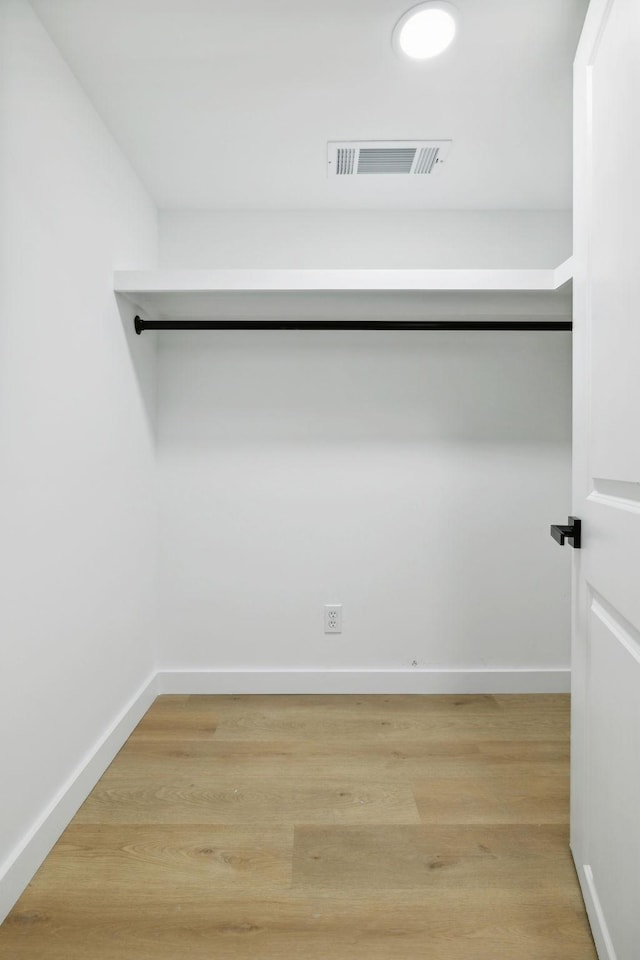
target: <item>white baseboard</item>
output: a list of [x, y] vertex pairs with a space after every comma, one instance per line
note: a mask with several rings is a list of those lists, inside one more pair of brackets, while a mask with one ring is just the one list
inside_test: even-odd
[[598, 956], [602, 960], [616, 960], [616, 955], [597, 891], [594, 882], [592, 871], [590, 865], [583, 865], [577, 868], [577, 872], [590, 925]]
[[4, 919], [24, 890], [68, 824], [129, 736], [151, 705], [157, 695], [157, 674], [149, 677], [87, 753], [30, 830], [0, 868], [0, 923]]
[[427, 694], [502, 693], [566, 693], [570, 691], [570, 670], [408, 670], [248, 671], [235, 670], [205, 671], [164, 670], [157, 674], [159, 694]]

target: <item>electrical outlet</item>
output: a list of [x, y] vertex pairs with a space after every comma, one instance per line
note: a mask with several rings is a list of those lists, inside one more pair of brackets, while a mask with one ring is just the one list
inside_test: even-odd
[[324, 630], [325, 634], [337, 634], [342, 632], [342, 604], [326, 604], [324, 608]]

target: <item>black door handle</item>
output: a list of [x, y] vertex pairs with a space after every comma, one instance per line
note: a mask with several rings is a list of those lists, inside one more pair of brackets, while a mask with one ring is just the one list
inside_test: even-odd
[[564, 545], [566, 538], [575, 549], [580, 549], [581, 545], [581, 522], [579, 518], [569, 516], [567, 525], [551, 525], [550, 530], [551, 535], [560, 545]]

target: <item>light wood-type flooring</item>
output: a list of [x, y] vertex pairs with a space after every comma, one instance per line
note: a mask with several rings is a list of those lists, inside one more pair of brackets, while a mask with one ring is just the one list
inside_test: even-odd
[[0, 930], [1, 960], [438, 960], [596, 960], [568, 844], [568, 696], [165, 696], [158, 699], [92, 792]]

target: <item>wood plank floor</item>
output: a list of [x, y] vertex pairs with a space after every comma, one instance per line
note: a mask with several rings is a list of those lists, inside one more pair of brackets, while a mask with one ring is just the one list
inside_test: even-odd
[[335, 960], [590, 960], [596, 957], [568, 847], [568, 696], [163, 696], [157, 700], [78, 813], [0, 930], [0, 957], [5, 960]]

